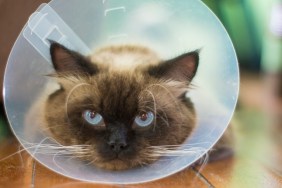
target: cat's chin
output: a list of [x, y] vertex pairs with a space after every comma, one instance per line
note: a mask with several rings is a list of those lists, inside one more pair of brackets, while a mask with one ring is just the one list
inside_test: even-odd
[[159, 157], [155, 157], [154, 159], [142, 161], [138, 160], [129, 160], [115, 159], [107, 161], [103, 161], [97, 162], [96, 160], [95, 166], [102, 169], [115, 171], [124, 170], [141, 167], [142, 166], [148, 165], [154, 162], [159, 159]]
[[101, 162], [95, 163], [95, 167], [96, 165], [99, 169], [100, 168], [108, 170], [124, 170], [136, 167], [137, 165], [138, 167], [138, 163], [131, 162], [127, 161], [125, 161], [118, 159], [112, 159], [114, 160], [103, 162]]

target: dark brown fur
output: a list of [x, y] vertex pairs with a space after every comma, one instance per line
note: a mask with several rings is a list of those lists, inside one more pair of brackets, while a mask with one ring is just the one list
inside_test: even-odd
[[[152, 55], [151, 51], [141, 47], [135, 46], [127, 46], [111, 47], [98, 52], [87, 58], [56, 43], [51, 44], [51, 54], [53, 63], [57, 73], [53, 75], [57, 80], [61, 88], [49, 96], [45, 106], [45, 114], [46, 126], [52, 136], [63, 145], [92, 145], [88, 155], [82, 156], [81, 158], [91, 162], [96, 166], [107, 169], [114, 170], [120, 170], [151, 163], [157, 159], [157, 156], [152, 155], [153, 151], [149, 146], [179, 145], [183, 143], [193, 130], [196, 124], [195, 112], [192, 103], [183, 96], [188, 90], [189, 85], [196, 72], [199, 58], [197, 52], [188, 53], [183, 55], [178, 58], [164, 62]], [[116, 56], [126, 56], [126, 53], [135, 53], [147, 60], [148, 64], [140, 63], [127, 69], [123, 67], [113, 69], [111, 64], [103, 61], [111, 61], [106, 53]], [[104, 120], [103, 125], [95, 127], [88, 124], [82, 117], [82, 111], [90, 109], [101, 114]], [[147, 112], [152, 111], [155, 115], [155, 119], [153, 125], [142, 128], [134, 125], [134, 118], [142, 112]], [[116, 134], [121, 134], [125, 139], [128, 146], [118, 153], [112, 150], [108, 143], [110, 138]]]

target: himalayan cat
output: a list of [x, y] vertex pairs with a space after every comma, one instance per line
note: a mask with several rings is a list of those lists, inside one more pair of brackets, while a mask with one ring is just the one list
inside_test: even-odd
[[49, 95], [43, 103], [43, 125], [48, 134], [62, 145], [67, 146], [81, 146], [74, 155], [83, 160], [88, 161], [100, 168], [111, 170], [122, 170], [152, 163], [160, 157], [165, 149], [170, 149], [183, 143], [195, 129], [197, 119], [193, 103], [185, 95], [189, 90], [192, 80], [196, 73], [199, 62], [199, 51], [188, 52], [170, 60], [162, 60], [151, 50], [141, 46], [127, 45], [105, 47], [86, 57], [74, 51], [70, 50], [58, 43], [52, 42], [50, 48], [51, 60], [56, 73], [51, 75], [59, 85], [58, 89]]

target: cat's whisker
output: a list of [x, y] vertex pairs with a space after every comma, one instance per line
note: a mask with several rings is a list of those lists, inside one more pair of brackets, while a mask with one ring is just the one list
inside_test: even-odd
[[66, 116], [69, 120], [68, 107], [69, 99], [71, 95], [74, 91], [80, 87], [85, 86], [92, 86], [90, 84], [86, 83], [81, 83], [76, 85], [70, 90], [70, 91], [67, 96], [66, 98], [65, 107]]
[[75, 106], [80, 107], [93, 107], [93, 104], [91, 103], [87, 104], [83, 104], [79, 105], [81, 104]]
[[[153, 100], [154, 104], [154, 114], [158, 113], [157, 112], [156, 108], [157, 110], [156, 104], [157, 106], [154, 94], [149, 90], [145, 89], [144, 91], [148, 92], [151, 96]], [[154, 126], [153, 130], [155, 131], [156, 123], [156, 117], [154, 117]]]
[[[143, 160], [139, 160], [138, 159], [137, 164], [142, 167], [148, 165], [149, 163], [150, 162], [142, 161]], [[148, 160], [148, 159], [147, 158], [147, 160]], [[150, 160], [149, 159], [149, 161], [150, 161]]]
[[76, 158], [80, 158], [81, 157], [73, 156], [69, 156], [67, 160], [68, 161], [72, 160]]
[[47, 131], [53, 128], [62, 127], [69, 125], [67, 124], [60, 124], [62, 125], [57, 125], [43, 128], [40, 130], [44, 131], [42, 132]]
[[58, 164], [56, 161], [56, 158], [58, 154], [60, 151], [54, 155], [52, 160], [55, 165], [62, 170], [67, 174], [67, 171], [59, 165]]
[[[48, 137], [44, 139], [38, 144], [39, 143], [32, 143], [25, 141], [23, 142], [23, 146], [27, 149], [31, 149], [35, 148], [34, 152], [33, 150], [33, 155], [38, 154], [50, 155], [65, 156], [72, 156], [75, 154], [78, 156], [84, 156], [88, 155], [91, 149], [91, 145], [71, 145], [65, 146], [58, 143], [57, 142], [55, 139]], [[56, 143], [54, 144], [48, 144], [44, 143], [47, 139], [51, 140]]]
[[[22, 152], [17, 153], [19, 154], [19, 156], [22, 167], [24, 167], [24, 161], [22, 156]], [[23, 148], [20, 144], [18, 147], [18, 151], [22, 149]]]
[[90, 150], [86, 148], [73, 148], [59, 147], [47, 145], [45, 145], [38, 147], [38, 145], [33, 145], [35, 146], [25, 147], [27, 149], [31, 149], [36, 148], [36, 150], [37, 151], [33, 152], [33, 155], [37, 154], [52, 155], [53, 155], [59, 151], [61, 152], [61, 154], [66, 156], [69, 155], [73, 155], [74, 153], [79, 155], [79, 154], [83, 155], [88, 154]]
[[[169, 124], [167, 116], [164, 110], [163, 110], [159, 108], [160, 109], [157, 109], [156, 115], [160, 115], [157, 117], [160, 117], [169, 128]], [[153, 109], [152, 108], [148, 106], [143, 106], [145, 107], [141, 106], [140, 107], [141, 108], [143, 108], [153, 111], [155, 110]], [[159, 113], [158, 110], [162, 111], [165, 116], [166, 119], [165, 120], [163, 116], [162, 115], [162, 114]]]
[[58, 143], [59, 144], [56, 140], [50, 137], [47, 137], [43, 139], [38, 143], [40, 144], [35, 145], [34, 149], [35, 147], [35, 149], [32, 154], [32, 155], [36, 155], [35, 154], [40, 146], [46, 141], [49, 139], [50, 140], [52, 140]]
[[170, 126], [168, 120], [169, 119], [164, 119], [161, 115], [160, 117], [167, 126], [168, 128]]
[[208, 162], [209, 160], [209, 153], [207, 152], [200, 158], [200, 162], [199, 162], [201, 165], [198, 171], [199, 172], [201, 172]]
[[94, 159], [90, 161], [90, 162], [86, 164], [87, 166], [93, 164], [97, 161], [97, 158], [94, 158]]
[[[178, 104], [177, 100], [175, 96], [168, 88], [161, 84], [152, 84], [148, 86], [147, 89], [150, 89], [150, 87], [159, 87], [165, 91], [172, 100], [172, 101], [175, 105], [178, 110], [178, 111], [180, 118], [178, 119], [185, 119], [184, 116], [183, 111], [179, 104]], [[172, 103], [166, 102], [166, 104], [161, 104], [161, 108], [158, 109], [162, 109], [166, 108], [167, 105], [168, 107], [172, 105], [170, 104]], [[165, 124], [169, 125], [168, 123]], [[185, 89], [188, 90], [188, 89], [189, 88]]]
[[207, 151], [203, 148], [196, 147], [192, 147], [188, 149], [184, 148], [153, 148], [151, 149], [155, 152], [153, 153], [167, 153], [165, 152], [174, 153], [187, 153], [192, 152]]
[[24, 151], [26, 150], [24, 149], [20, 149], [20, 150], [9, 155], [5, 157], [0, 159], [0, 162], [4, 161], [10, 158], [11, 157], [16, 156], [14, 155], [20, 154]]
[[189, 90], [198, 88], [198, 86], [197, 85], [193, 83], [189, 83], [188, 88]]
[[169, 128], [169, 123], [167, 115], [165, 111], [161, 108], [157, 109], [160, 110], [163, 114], [165, 117], [165, 121], [163, 118], [162, 114], [160, 114], [161, 119], [162, 118]]
[[191, 144], [192, 143], [188, 144], [189, 143], [182, 145], [183, 144], [177, 145], [167, 145], [153, 146], [148, 146], [154, 148], [154, 147], [161, 148], [159, 147], [165, 148], [170, 147], [174, 147], [178, 148], [182, 146], [192, 146], [202, 144], [200, 145], [207, 143], [211, 143], [209, 142], [199, 142], [195, 143]]
[[[87, 100], [87, 98], [91, 99], [91, 96], [89, 94], [87, 95], [80, 94], [79, 96], [70, 98], [68, 101], [71, 102], [77, 99], [81, 99], [81, 97], [86, 98]], [[79, 106], [80, 106], [80, 105], [79, 104]]]
[[173, 147], [178, 148], [183, 146], [184, 147], [192, 146], [199, 145], [208, 144], [211, 142], [202, 141], [204, 142], [198, 142], [194, 143], [190, 144], [192, 143], [187, 143], [179, 145], [168, 145], [154, 146], [148, 146], [153, 148], [156, 147]]
[[184, 148], [185, 149], [181, 148], [177, 147], [177, 146], [172, 145], [170, 146], [152, 146], [148, 147], [148, 155], [152, 157], [156, 157], [171, 156], [171, 157], [176, 156], [194, 155], [197, 157], [205, 153], [206, 151], [206, 149], [201, 147], [198, 147]]
[[[36, 154], [52, 155], [56, 154], [59, 155], [58, 152], [59, 149], [60, 155], [66, 156], [69, 155], [73, 155], [75, 151], [78, 155], [82, 155], [85, 156], [90, 153], [89, 152], [90, 150], [86, 148], [79, 148], [80, 151], [78, 152], [76, 147], [74, 150], [73, 150], [59, 146], [52, 145], [46, 144], [41, 145], [29, 143], [27, 146], [27, 144], [23, 145], [25, 147], [1, 159], [0, 158], [0, 162], [5, 160], [11, 157], [21, 153], [24, 151], [29, 150], [35, 148], [36, 151], [32, 153], [34, 157]], [[63, 150], [66, 149], [68, 150]]]
[[174, 94], [172, 94], [170, 90], [161, 84], [152, 84], [147, 87], [149, 88], [150, 87], [157, 86], [165, 90], [169, 95], [178, 108], [181, 113], [182, 113], [182, 110], [180, 109]]

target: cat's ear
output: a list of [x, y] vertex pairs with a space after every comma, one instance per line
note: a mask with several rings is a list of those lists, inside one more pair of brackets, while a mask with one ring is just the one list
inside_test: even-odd
[[152, 76], [159, 78], [170, 79], [183, 82], [191, 81], [195, 75], [196, 74], [199, 62], [199, 53], [198, 51], [194, 51], [192, 52], [186, 53], [160, 64], [156, 66], [151, 67], [149, 70], [149, 74]]
[[77, 52], [70, 50], [62, 45], [53, 41], [50, 41], [51, 45], [50, 46], [50, 53], [52, 62], [55, 69], [57, 73], [80, 73], [92, 75], [98, 72], [98, 69], [96, 65], [91, 63], [86, 57]]

